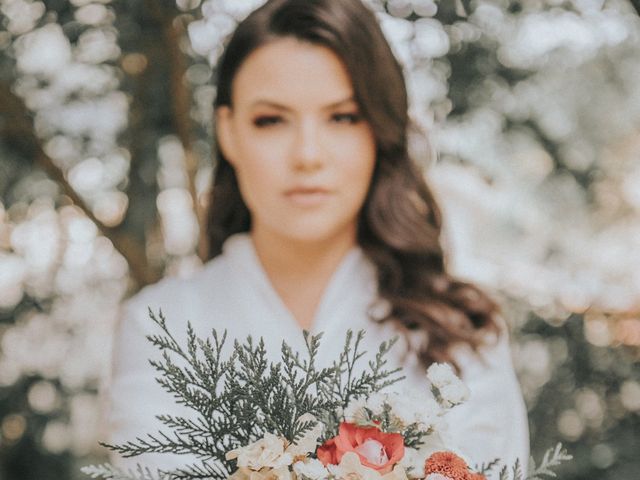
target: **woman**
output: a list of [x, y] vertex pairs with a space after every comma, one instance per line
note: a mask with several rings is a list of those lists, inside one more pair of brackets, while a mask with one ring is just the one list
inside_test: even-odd
[[[142, 291], [125, 305], [116, 343], [111, 400], [112, 443], [120, 443], [163, 427], [153, 416], [158, 413], [186, 414], [154, 381], [147, 359], [158, 355], [143, 337], [152, 329], [146, 310], [162, 308], [173, 332], [184, 332], [187, 319], [194, 323], [198, 335], [207, 336], [212, 328], [228, 330], [231, 337], [263, 336], [270, 352], [277, 357], [282, 339], [300, 349], [303, 329], [325, 333], [320, 359], [334, 359], [346, 329], [367, 329], [367, 351], [399, 332], [404, 342], [395, 347], [395, 362], [404, 367], [410, 385], [425, 389], [424, 370], [434, 360], [454, 363], [472, 392], [468, 402], [451, 412], [450, 439], [477, 464], [500, 457], [509, 462], [528, 459], [528, 435], [526, 413], [510, 357], [506, 328], [493, 301], [476, 287], [453, 279], [446, 271], [440, 239], [441, 215], [419, 169], [408, 155], [407, 132], [410, 127], [403, 74], [373, 15], [359, 0], [270, 0], [240, 23], [229, 42], [218, 67], [217, 99], [215, 103], [218, 156], [210, 212], [210, 262], [190, 280], [167, 279]], [[132, 459], [152, 466], [173, 467], [189, 459], [164, 455], [150, 455]]]

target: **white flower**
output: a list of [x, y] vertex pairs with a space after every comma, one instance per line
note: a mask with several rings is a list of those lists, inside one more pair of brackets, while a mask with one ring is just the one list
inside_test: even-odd
[[389, 395], [385, 393], [375, 392], [369, 396], [366, 401], [366, 407], [371, 410], [374, 415], [379, 415], [382, 413], [384, 404], [388, 403], [388, 399]]
[[467, 386], [460, 381], [458, 383], [454, 383], [441, 387], [439, 390], [442, 402], [446, 406], [454, 406], [463, 403], [468, 399], [469, 395], [469, 390]]
[[269, 473], [268, 479], [271, 480], [275, 479], [276, 480], [292, 480], [293, 476], [288, 466], [281, 466], [281, 467], [271, 470]]
[[423, 452], [407, 446], [404, 451], [404, 455], [400, 463], [400, 464], [406, 471], [409, 478], [421, 478], [424, 474], [424, 467], [427, 457]]
[[389, 459], [384, 447], [379, 441], [371, 438], [366, 440], [355, 449], [355, 452], [361, 455], [371, 464], [375, 466], [380, 466], [388, 463]]
[[362, 397], [358, 397], [358, 398], [351, 400], [347, 406], [344, 410], [344, 417], [347, 422], [357, 423], [357, 419], [362, 418], [363, 410], [366, 404], [366, 400]]
[[276, 469], [271, 469], [267, 468], [257, 471], [251, 469], [247, 467], [241, 467], [229, 476], [227, 480], [294, 480], [293, 475], [288, 466], [283, 466]]
[[396, 465], [391, 472], [388, 473], [382, 476], [382, 480], [408, 480], [405, 470], [401, 465]]
[[441, 405], [445, 408], [449, 408], [462, 403], [467, 400], [469, 396], [469, 392], [468, 388], [461, 379], [457, 377], [451, 366], [447, 364], [441, 364], [435, 363], [430, 366], [427, 372], [427, 377], [436, 391], [436, 395]]
[[237, 448], [226, 453], [226, 460], [237, 459], [237, 467], [247, 467], [256, 471], [266, 467], [267, 468], [277, 469], [291, 465], [293, 461], [293, 456], [290, 452], [285, 452], [285, 440], [270, 433], [265, 433], [263, 438], [244, 447]]
[[440, 474], [430, 474], [424, 479], [427, 480], [451, 480], [450, 478]]
[[322, 434], [324, 430], [324, 425], [320, 422], [310, 413], [306, 413], [298, 418], [297, 422], [310, 422], [317, 421], [316, 425], [311, 430], [307, 431], [297, 443], [289, 446], [285, 451], [295, 456], [305, 455], [308, 453], [315, 451], [318, 441], [318, 439]]
[[441, 407], [430, 394], [419, 394], [415, 391], [411, 391], [407, 390], [401, 394], [395, 394], [389, 397], [388, 402], [391, 407], [393, 414], [406, 426], [416, 423], [422, 430], [426, 431], [432, 428], [437, 418], [441, 413]]
[[357, 454], [353, 452], [348, 452], [343, 455], [339, 465], [328, 465], [327, 467], [331, 474], [340, 479], [378, 480], [380, 480], [382, 476], [375, 470], [362, 466]]
[[443, 363], [433, 363], [428, 369], [426, 374], [428, 379], [436, 388], [440, 388], [446, 385], [448, 385], [456, 381], [459, 380], [454, 371], [451, 365]]
[[322, 462], [316, 459], [308, 459], [305, 461], [300, 461], [296, 462], [293, 466], [293, 470], [298, 478], [303, 476], [309, 479], [314, 480], [320, 480], [329, 476], [329, 472], [322, 463]]
[[397, 464], [392, 471], [382, 475], [377, 471], [362, 465], [357, 454], [353, 452], [348, 452], [344, 454], [339, 465], [328, 465], [327, 468], [334, 477], [339, 480], [408, 480], [405, 470], [401, 465]]

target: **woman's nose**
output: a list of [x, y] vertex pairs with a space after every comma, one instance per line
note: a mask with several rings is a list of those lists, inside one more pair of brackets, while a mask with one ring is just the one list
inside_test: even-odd
[[296, 131], [292, 155], [293, 165], [298, 169], [317, 169], [323, 164], [322, 151], [322, 144], [320, 138], [320, 130], [316, 121], [312, 119], [306, 119], [300, 122]]

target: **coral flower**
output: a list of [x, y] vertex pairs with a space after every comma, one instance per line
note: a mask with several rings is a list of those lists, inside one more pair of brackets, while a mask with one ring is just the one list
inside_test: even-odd
[[335, 465], [339, 464], [339, 461], [337, 457], [337, 449], [335, 443], [335, 436], [334, 438], [327, 440], [322, 446], [318, 447], [316, 454], [317, 454], [317, 457], [325, 466], [330, 464]]
[[394, 465], [398, 463], [404, 455], [404, 439], [400, 433], [385, 433], [374, 427], [360, 427], [352, 423], [342, 422], [339, 428], [339, 434], [318, 448], [317, 457], [324, 465], [333, 464], [338, 464], [346, 452], [353, 452], [357, 454], [362, 465], [384, 475], [392, 470]]
[[470, 472], [469, 468], [465, 461], [454, 453], [445, 451], [436, 452], [429, 457], [425, 463], [425, 475], [434, 474], [440, 474], [452, 480], [487, 480], [484, 475]]
[[477, 473], [471, 473], [469, 477], [469, 480], [487, 480], [485, 476], [483, 474]]

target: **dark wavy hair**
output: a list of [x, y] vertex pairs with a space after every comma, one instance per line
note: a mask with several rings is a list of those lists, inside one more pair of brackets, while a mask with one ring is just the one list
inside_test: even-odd
[[[409, 118], [407, 92], [402, 69], [389, 46], [374, 14], [359, 0], [269, 0], [240, 23], [232, 34], [217, 67], [217, 94], [214, 107], [231, 106], [233, 79], [240, 66], [251, 52], [275, 39], [290, 37], [329, 48], [343, 61], [351, 78], [356, 100], [364, 117], [371, 125], [376, 141], [377, 157], [371, 184], [358, 220], [357, 242], [377, 268], [379, 297], [390, 307], [378, 321], [394, 321], [406, 337], [418, 330], [425, 334], [420, 346], [410, 341], [424, 366], [436, 361], [454, 362], [449, 347], [462, 342], [476, 350], [484, 341], [486, 332], [500, 330], [496, 320], [499, 306], [476, 286], [454, 279], [447, 273], [441, 242], [441, 213], [418, 165], [410, 158], [408, 147]], [[216, 145], [217, 160], [209, 211], [210, 259], [220, 254], [225, 240], [234, 233], [249, 231], [251, 224], [250, 213], [241, 196], [234, 170]]]

